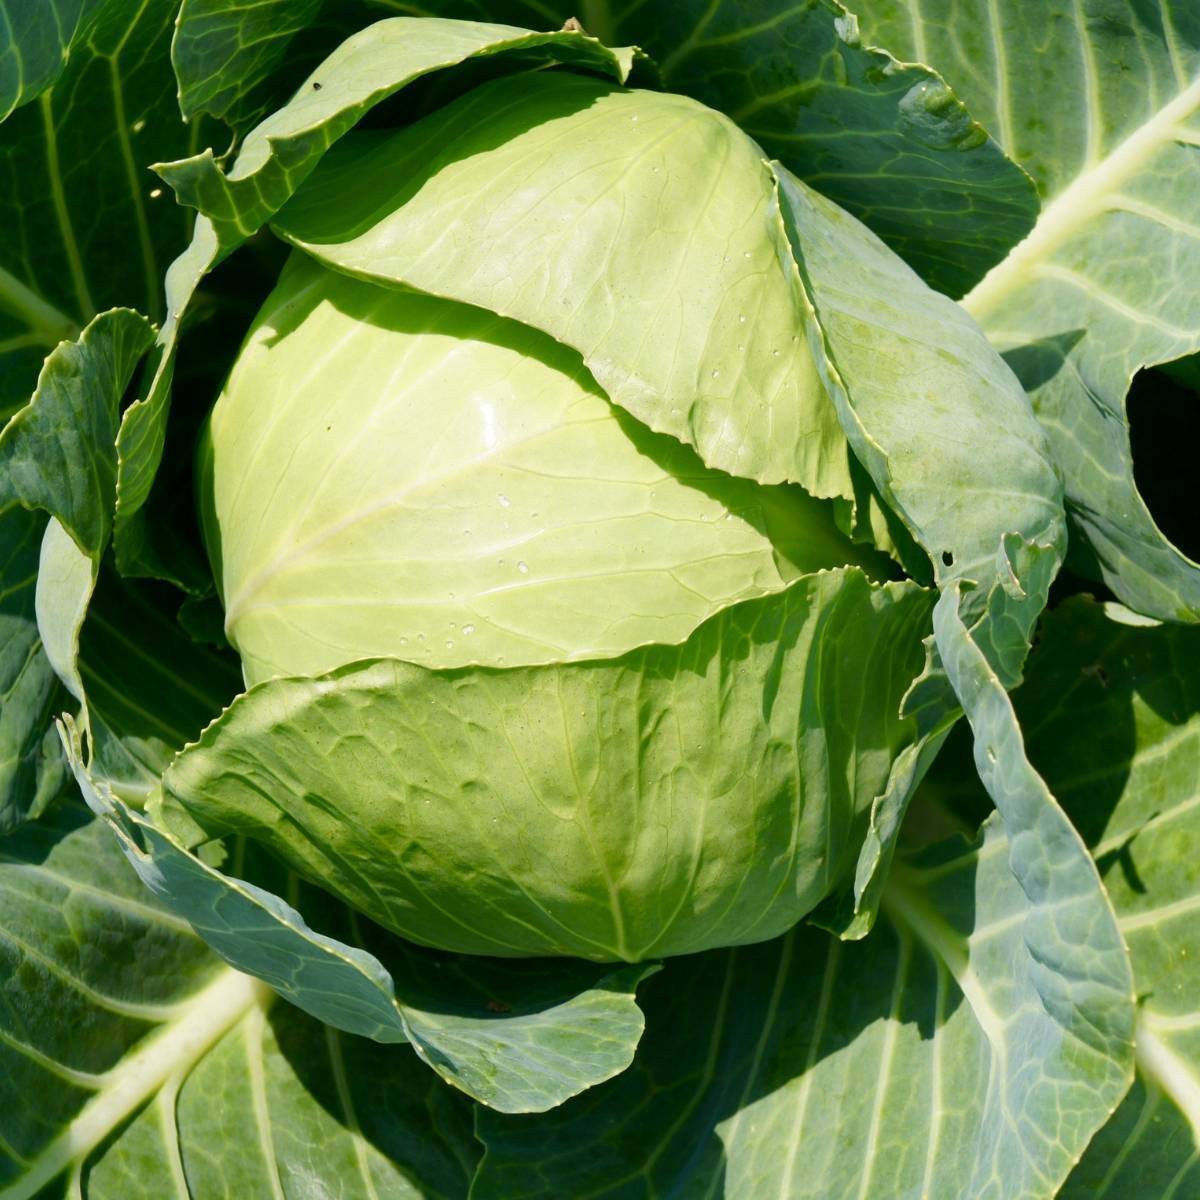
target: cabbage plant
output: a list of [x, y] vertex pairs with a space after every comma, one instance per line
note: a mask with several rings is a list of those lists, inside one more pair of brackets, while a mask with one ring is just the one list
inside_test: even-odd
[[1184, 467], [1200, 340], [1200, 27], [1185, 3], [968, 2], [938, 17], [905, 0], [800, 5], [441, 3], [57, 0], [8, 17], [0, 67], [6, 244], [0, 248], [0, 890], [0, 1197], [239, 1196], [999, 1198], [1200, 1194], [1200, 1062], [1196, 967], [1197, 546]]

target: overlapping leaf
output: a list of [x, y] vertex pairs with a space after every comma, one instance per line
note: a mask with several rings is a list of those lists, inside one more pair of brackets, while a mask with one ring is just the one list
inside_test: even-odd
[[166, 281], [167, 313], [159, 338], [162, 356], [146, 395], [127, 409], [118, 438], [119, 464], [115, 544], [122, 570], [178, 580], [179, 573], [149, 541], [144, 511], [163, 453], [179, 324], [201, 280], [219, 260], [245, 241], [285, 202], [334, 141], [370, 109], [416, 79], [466, 61], [516, 52], [542, 62], [563, 60], [623, 79], [633, 62], [632, 53], [612, 51], [574, 31], [538, 35], [502, 26], [396, 18], [379, 23], [342, 43], [291, 101], [249, 133], [229, 174], [222, 172], [210, 148], [194, 157], [162, 166], [159, 173], [174, 187], [181, 202], [199, 209], [192, 244], [169, 268]]
[[[665, 89], [692, 96], [734, 118], [771, 153], [862, 219], [938, 287], [959, 295], [1027, 231], [1038, 210], [1032, 183], [971, 118], [945, 82], [924, 65], [902, 64], [859, 40], [854, 17], [833, 0], [807, 0], [782, 6], [766, 0], [709, 3], [705, 0], [590, 0], [582, 4], [528, 0], [428, 0], [418, 11], [444, 17], [506, 22], [531, 29], [554, 28], [572, 16], [609, 45], [636, 44], [656, 57]], [[247, 94], [271, 88], [270, 66], [307, 21], [328, 22], [347, 31], [365, 23], [361, 0], [245, 5], [222, 0], [185, 0], [174, 51], [186, 108], [239, 116]], [[286, 62], [305, 61], [312, 27], [287, 48]]]
[[1054, 611], [1045, 621], [1039, 650], [1015, 699], [1032, 758], [1076, 822], [1100, 868], [1132, 956], [1138, 1004], [1136, 1084], [1112, 1121], [1099, 1133], [1062, 1194], [1070, 1200], [1143, 1195], [1182, 1200], [1200, 1188], [1200, 970], [1196, 920], [1200, 910], [1200, 872], [1195, 851], [1200, 842], [1200, 638], [1194, 630], [1131, 622], [1128, 615], [1079, 598]]
[[1077, 557], [1131, 607], [1161, 618], [1200, 620], [1200, 568], [1165, 539], [1135, 487], [1124, 401], [1132, 375], [1144, 364], [1172, 360], [1200, 348], [1200, 302], [1194, 282], [1200, 271], [1200, 11], [1186, 0], [1159, 0], [1147, 5], [1111, 5], [1098, 0], [1056, 0], [1036, 10], [964, 0], [929, 14], [912, 0], [871, 0], [862, 13], [867, 29], [891, 48], [932, 63], [957, 88], [1005, 149], [1032, 173], [1047, 204], [1029, 238], [1004, 259], [964, 300], [1029, 389], [1065, 480], [1071, 517], [1081, 536]]
[[321, 1186], [347, 1197], [462, 1197], [478, 1154], [470, 1132], [470, 1103], [435, 1080], [406, 1046], [383, 1047], [341, 1034], [278, 1002], [266, 986], [225, 966], [179, 918], [157, 903], [131, 872], [104, 823], [65, 806], [51, 820], [0, 841], [0, 966], [9, 987], [0, 1009], [0, 1194], [9, 1200], [62, 1192], [93, 1198], [295, 1194], [295, 1189]]
[[[877, 928], [862, 942], [846, 944], [809, 927], [774, 942], [675, 961], [645, 987], [648, 1030], [633, 1067], [618, 1079], [532, 1121], [481, 1112], [478, 1127], [488, 1149], [472, 1194], [484, 1200], [545, 1200], [562, 1196], [785, 1196], [799, 1200], [848, 1200], [879, 1195], [1044, 1200], [1052, 1194], [1129, 1083], [1131, 1002], [1081, 958], [1065, 974], [1039, 957], [1036, 929], [1048, 911], [1019, 887], [1006, 861], [1016, 848], [993, 817], [976, 846], [948, 845], [893, 871]], [[1094, 915], [1104, 907], [1097, 889], [1089, 902]]]
[[60, 345], [45, 362], [32, 401], [0, 431], [0, 547], [3, 644], [0, 650], [0, 829], [9, 828], [29, 812], [37, 812], [55, 786], [56, 753], [47, 758], [44, 740], [58, 687], [35, 620], [35, 595], [40, 547], [48, 513], [57, 515], [86, 548], [98, 555], [107, 540], [115, 494], [117, 405], [152, 335], [144, 319], [125, 309], [97, 316], [77, 342]]
[[[409, 1041], [444, 1079], [507, 1111], [528, 1111], [548, 1107], [626, 1067], [644, 1027], [633, 993], [648, 969], [579, 968], [566, 963], [499, 1010], [490, 1010], [481, 998], [466, 996], [459, 980], [446, 972], [447, 984], [439, 986], [436, 969], [397, 948], [395, 977], [376, 956], [358, 947], [354, 928], [345, 930], [346, 941], [313, 931], [295, 907], [261, 886], [225, 875], [186, 848], [172, 828], [182, 828], [157, 802], [157, 779], [180, 736], [149, 742], [140, 735], [145, 718], [164, 715], [152, 713], [156, 688], [194, 689], [189, 700], [201, 699], [193, 679], [215, 656], [169, 624], [159, 626], [168, 635], [151, 641], [154, 624], [141, 625], [141, 650], [157, 659], [157, 672], [118, 671], [113, 679], [102, 673], [103, 654], [78, 652], [112, 640], [112, 631], [103, 627], [89, 639], [85, 624], [96, 576], [94, 565], [52, 517], [43, 546], [39, 586], [53, 591], [52, 601], [39, 605], [39, 625], [59, 675], [83, 704], [80, 727], [67, 714], [59, 726], [76, 780], [96, 815], [104, 820], [145, 885], [233, 966], [262, 979], [306, 1011], [333, 1026], [385, 1042]], [[84, 688], [84, 667], [104, 686], [94, 712]], [[481, 962], [474, 972], [480, 991], [489, 991], [488, 965]], [[195, 828], [184, 818], [183, 838]], [[138, 810], [149, 799], [150, 818]]]
[[919, 667], [931, 597], [912, 584], [873, 586], [853, 568], [806, 576], [781, 593], [725, 608], [678, 645], [650, 645], [612, 660], [493, 670], [433, 670], [394, 660], [349, 665], [318, 679], [274, 679], [242, 696], [165, 774], [163, 787], [217, 837], [235, 831], [261, 840], [302, 872], [405, 937], [480, 954], [566, 954], [632, 961], [771, 936], [803, 916], [844, 873], [857, 850], [870, 801], [885, 788], [891, 763], [915, 732], [898, 714], [900, 699]]

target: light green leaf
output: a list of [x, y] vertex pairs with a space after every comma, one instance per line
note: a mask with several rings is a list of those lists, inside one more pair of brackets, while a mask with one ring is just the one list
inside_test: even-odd
[[846, 871], [857, 850], [871, 801], [884, 790], [892, 760], [912, 738], [912, 724], [898, 717], [900, 698], [919, 665], [931, 597], [913, 584], [871, 585], [857, 569], [804, 576], [784, 592], [724, 609], [679, 645], [645, 647], [613, 660], [513, 669], [432, 670], [393, 660], [347, 666], [320, 679], [275, 680], [252, 689], [170, 766], [163, 784], [211, 834], [246, 833], [381, 923], [416, 941], [474, 953], [636, 960], [772, 936], [804, 915]]
[[[52, 820], [0, 841], [0, 965], [8, 999], [0, 1014], [0, 1195], [9, 1200], [68, 1193], [86, 1200], [139, 1197], [291, 1194], [295, 1186], [321, 1186], [349, 1198], [464, 1196], [476, 1155], [467, 1102], [435, 1081], [406, 1047], [385, 1047], [344, 1036], [279, 1003], [264, 985], [223, 965], [184, 922], [153, 900], [129, 869], [104, 824], [65, 807]], [[234, 1146], [238, 1154], [214, 1156], [214, 1148]]]
[[935, 65], [960, 92], [1009, 153], [1036, 178], [1046, 204], [1033, 232], [963, 300], [1028, 388], [1066, 482], [1069, 513], [1084, 545], [1076, 548], [1080, 565], [1099, 575], [1123, 602], [1150, 615], [1173, 620], [1200, 621], [1200, 568], [1165, 539], [1139, 494], [1133, 475], [1124, 399], [1132, 376], [1141, 366], [1181, 357], [1200, 348], [1200, 318], [1193, 284], [1200, 270], [1200, 14], [1190, 0], [1167, 0], [1148, 6], [1106, 4], [1101, 0], [1052, 0], [1030, 21], [1014, 7], [967, 0], [926, 18], [913, 0], [874, 0], [867, 7], [870, 33]]
[[[902, 63], [860, 41], [854, 16], [835, 0], [809, 0], [783, 6], [771, 0], [590, 0], [581, 3], [535, 0], [424, 0], [423, 4], [399, 5], [405, 11], [547, 29], [573, 17], [607, 44], [640, 46], [657, 60], [663, 90], [686, 94], [734, 118], [773, 156], [863, 220], [935, 286], [956, 296], [961, 294], [1030, 229], [1039, 207], [1032, 181], [976, 123], [944, 81], [925, 65]], [[298, 14], [315, 15], [315, 6], [294, 4], [237, 57], [228, 56], [231, 27], [268, 26], [270, 9], [206, 0], [204, 17], [186, 0], [176, 47], [196, 28], [195, 53], [222, 58], [223, 95], [234, 95], [254, 83], [254, 68], [292, 31]], [[324, 4], [320, 18], [362, 23], [355, 0]], [[213, 85], [206, 74], [196, 82], [201, 90]], [[249, 74], [237, 72], [249, 61]]]
[[1069, 1200], [1121, 1200], [1128, 1195], [1183, 1200], [1200, 1187], [1200, 947], [1196, 935], [1200, 889], [1200, 630], [1115, 620], [1103, 607], [1083, 597], [1064, 604], [1044, 619], [1038, 651], [1031, 659], [1025, 683], [1013, 696], [1032, 762], [1044, 775], [1095, 856], [1132, 957], [1137, 1000], [1137, 1081], [1115, 1117], [1097, 1136], [1061, 1195]]
[[[1035, 606], [1024, 606], [1024, 638], [997, 635], [990, 617], [972, 633], [1011, 687], [1018, 678], [1030, 631], [1061, 558], [1065, 532], [1060, 483], [1051, 464], [1045, 439], [1018, 381], [962, 307], [928, 287], [868, 229], [776, 164], [774, 168], [784, 223], [796, 266], [795, 287], [813, 313], [806, 327], [814, 358], [859, 462], [867, 468], [881, 496], [928, 555], [938, 584], [967, 579], [977, 585], [968, 602], [973, 619], [1024, 586], [1040, 598]], [[905, 706], [919, 721], [921, 738], [896, 765], [896, 776], [877, 801], [854, 881], [853, 895], [838, 896], [818, 915], [822, 925], [859, 937], [870, 927], [907, 802], [961, 710], [934, 656]], [[1050, 550], [1038, 558], [1036, 584], [1010, 561], [1005, 536], [1012, 531]]]
[[229, 173], [222, 172], [210, 150], [183, 161], [161, 164], [155, 169], [175, 190], [180, 202], [198, 210], [213, 222], [223, 256], [272, 216], [317, 164], [326, 151], [370, 109], [421, 76], [473, 59], [511, 52], [537, 51], [541, 62], [567, 62], [623, 81], [632, 65], [632, 51], [610, 49], [575, 31], [536, 33], [504, 25], [400, 17], [378, 22], [347, 39], [315, 70], [294, 98], [249, 132]]
[[275, 676], [320, 674], [356, 660], [392, 654], [431, 667], [522, 665], [611, 657], [643, 644], [681, 642], [702, 621], [733, 602], [780, 590], [799, 574], [844, 565], [858, 556], [854, 546], [837, 532], [830, 508], [793, 487], [766, 488], [707, 469], [688, 447], [648, 429], [609, 403], [575, 353], [538, 331], [472, 307], [362, 282], [296, 254], [256, 322], [211, 416], [201, 476], [207, 538], [225, 601], [225, 625], [251, 683]]
[[816, 313], [807, 327], [816, 363], [854, 449], [885, 499], [930, 556], [938, 583], [970, 578], [987, 591], [995, 577], [997, 547], [1004, 532], [1015, 531], [1032, 540], [1061, 547], [1065, 539], [1060, 483], [1049, 459], [1047, 444], [1019, 382], [962, 307], [930, 289], [863, 225], [777, 166], [781, 206], [802, 286]]
[[919, 60], [903, 64], [869, 39], [860, 39], [856, 18], [833, 0], [780, 4], [773, 0], [619, 0], [607, 5], [613, 35], [644, 48], [661, 62], [663, 87], [692, 96], [726, 113], [793, 172], [867, 224], [932, 285], [954, 296], [960, 295], [1028, 231], [1037, 214], [1037, 197], [1030, 180], [986, 133], [943, 79]]
[[[103, 818], [147, 887], [234, 967], [262, 979], [306, 1011], [337, 1028], [385, 1042], [411, 1041], [424, 1061], [455, 1086], [510, 1112], [547, 1108], [627, 1066], [644, 1024], [633, 993], [646, 970], [549, 969], [549, 981], [523, 990], [510, 979], [505, 985], [514, 999], [500, 1013], [464, 994], [459, 976], [474, 976], [478, 990], [490, 987], [488, 964], [447, 973], [444, 986], [424, 981], [434, 968], [401, 947], [391, 949], [399, 985], [377, 957], [344, 940], [314, 932], [296, 908], [256, 884], [225, 876], [186, 848], [170, 830], [179, 824], [160, 805], [157, 782], [170, 752], [221, 706], [223, 677], [220, 658], [197, 646], [158, 613], [138, 623], [143, 649], [156, 657], [157, 669], [147, 672], [130, 660], [128, 639], [111, 620], [113, 600], [123, 604], [126, 619], [139, 609], [119, 596], [131, 586], [109, 582], [114, 599], [87, 612], [94, 581], [93, 564], [52, 519], [46, 545], [62, 565], [45, 564], [41, 574], [52, 600], [39, 612], [57, 669], [81, 701], [85, 671], [99, 703], [87, 696], [80, 729], [68, 714], [59, 723], [71, 767], [89, 805]], [[156, 698], [160, 690], [191, 693], [164, 704]], [[350, 943], [362, 941], [353, 925], [342, 932]], [[148, 799], [150, 817], [136, 810]]]
[[500, 54], [531, 55], [534, 62], [566, 61], [623, 79], [632, 62], [632, 52], [614, 52], [575, 32], [535, 34], [498, 26], [396, 18], [379, 22], [344, 42], [327, 58], [292, 101], [249, 133], [228, 176], [219, 168], [211, 150], [158, 168], [182, 202], [200, 208], [191, 245], [171, 264], [166, 278], [167, 315], [158, 338], [162, 355], [146, 395], [126, 409], [118, 439], [119, 461], [115, 545], [122, 572], [177, 580], [178, 572], [153, 546], [146, 532], [144, 509], [162, 457], [179, 325], [201, 279], [214, 265], [253, 234], [284, 203], [332, 143], [374, 106], [415, 80], [442, 69]]
[[651, 428], [692, 445], [710, 467], [765, 483], [798, 482], [817, 497], [852, 496], [845, 440], [803, 337], [806, 317], [782, 265], [788, 255], [769, 176], [758, 148], [724, 117], [685, 98], [622, 89], [611, 82], [560, 73], [506, 77], [480, 87], [409, 128], [385, 135], [350, 136], [332, 153], [271, 224], [274, 231], [335, 268], [387, 284], [410, 287], [481, 307], [543, 331], [576, 350], [609, 398]]
[[671, 961], [644, 989], [648, 1028], [633, 1067], [620, 1078], [532, 1121], [481, 1112], [477, 1124], [487, 1149], [472, 1195], [479, 1200], [557, 1200], [558, 1196], [783, 1196], [793, 1200], [862, 1200], [879, 1196], [970, 1197], [974, 1200], [1048, 1200], [1126, 1088], [1130, 1072], [1129, 999], [1039, 956], [1038, 928], [1057, 906], [1034, 900], [1020, 889], [1007, 864], [1012, 848], [994, 816], [975, 847], [947, 844], [893, 870], [878, 927], [862, 942], [848, 944], [803, 926], [773, 942]]
[[[394, 976], [375, 955], [354, 944], [314, 931], [295, 907], [258, 885], [223, 874], [188, 850], [167, 827], [172, 818], [148, 819], [124, 804], [108, 781], [97, 777], [85, 763], [79, 731], [69, 717], [60, 725], [70, 761], [88, 804], [106, 822], [142, 881], [167, 908], [189, 923], [220, 956], [236, 968], [262, 980], [300, 1008], [330, 1026], [383, 1043], [410, 1042], [421, 1059], [451, 1085], [504, 1112], [542, 1111], [626, 1068], [643, 1029], [643, 1016], [634, 1001], [634, 988], [653, 968], [626, 968], [607, 972], [556, 963], [532, 982], [514, 976], [500, 981], [490, 963], [435, 963], [427, 956], [391, 942]], [[361, 926], [351, 918], [345, 936], [361, 943]], [[494, 1008], [496, 993], [506, 991], [511, 999]]]

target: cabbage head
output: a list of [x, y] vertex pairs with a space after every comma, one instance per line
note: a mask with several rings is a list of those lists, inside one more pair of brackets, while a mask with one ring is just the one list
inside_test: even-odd
[[[811, 910], [853, 863], [872, 804], [915, 726], [899, 717], [900, 697], [920, 666], [926, 594], [844, 532], [851, 494], [847, 445], [817, 371], [772, 174], [757, 146], [725, 117], [692, 100], [559, 70], [513, 73], [473, 89], [411, 125], [349, 133], [278, 215], [273, 230], [295, 249], [262, 307], [207, 423], [199, 454], [200, 504], [230, 638], [253, 689], [168, 776], [168, 788], [204, 825], [253, 832], [311, 877], [406, 938], [456, 951], [634, 960], [770, 938]], [[254, 746], [253, 762], [218, 763], [225, 742]]]

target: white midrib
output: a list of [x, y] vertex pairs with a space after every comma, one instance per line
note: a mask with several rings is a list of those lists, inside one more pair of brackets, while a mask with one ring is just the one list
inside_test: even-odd
[[1149, 1029], [1145, 1018], [1138, 1018], [1135, 1034], [1135, 1059], [1139, 1070], [1159, 1087], [1179, 1109], [1189, 1124], [1195, 1142], [1200, 1145], [1200, 1079], [1188, 1063], [1177, 1055], [1155, 1034]]
[[1031, 232], [966, 295], [960, 303], [980, 322], [1011, 293], [1030, 280], [1039, 265], [1109, 206], [1110, 199], [1119, 193], [1121, 186], [1138, 172], [1155, 153], [1181, 133], [1181, 123], [1200, 109], [1200, 78], [1196, 79], [1181, 93], [1114, 148], [1106, 157], [1085, 170], [1044, 209]]
[[966, 999], [977, 1022], [997, 1057], [1003, 1059], [1006, 1047], [1005, 1021], [992, 1005], [984, 984], [970, 965], [968, 942], [936, 910], [903, 879], [903, 870], [894, 866], [881, 900], [881, 907], [889, 917], [906, 927], [947, 969]]
[[170, 1078], [182, 1076], [240, 1019], [256, 1007], [269, 1005], [275, 994], [261, 981], [224, 967], [214, 981], [179, 1005], [179, 1015], [164, 1024], [143, 1047], [105, 1075], [105, 1088], [88, 1101], [70, 1124], [33, 1159], [25, 1176], [0, 1192], [0, 1200], [28, 1200], [72, 1164], [81, 1161], [164, 1086]]

